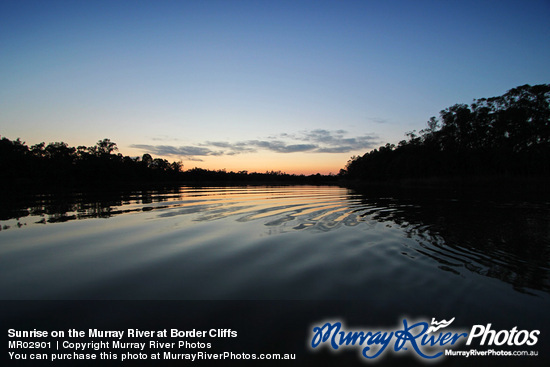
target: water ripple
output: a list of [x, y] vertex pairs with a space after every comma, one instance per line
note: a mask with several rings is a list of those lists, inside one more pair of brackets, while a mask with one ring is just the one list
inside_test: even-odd
[[[547, 204], [527, 202], [513, 203], [495, 203], [474, 198], [466, 200], [372, 195], [338, 187], [308, 186], [250, 187], [181, 187], [168, 190], [135, 191], [108, 195], [77, 194], [58, 197], [47, 195], [28, 197], [13, 206], [3, 206], [0, 215], [1, 240], [0, 253], [16, 275], [24, 278], [23, 269], [38, 279], [49, 271], [47, 263], [35, 264], [32, 256], [48, 260], [53, 268], [92, 269], [98, 264], [111, 264], [103, 270], [105, 279], [128, 271], [137, 272], [144, 268], [159, 269], [172, 258], [189, 259], [186, 268], [169, 267], [176, 280], [181, 272], [203, 274], [205, 283], [214, 277], [198, 264], [226, 270], [225, 281], [247, 287], [246, 278], [259, 278], [270, 284], [276, 274], [287, 288], [296, 278], [302, 279], [312, 293], [322, 292], [322, 287], [312, 285], [315, 274], [328, 267], [335, 289], [365, 283], [372, 284], [374, 272], [383, 273], [395, 280], [404, 277], [433, 280], [434, 269], [449, 276], [465, 279], [474, 275], [502, 281], [519, 291], [532, 294], [536, 291], [550, 292], [550, 211]], [[233, 271], [239, 263], [246, 271]], [[272, 270], [269, 274], [262, 273], [266, 267]], [[304, 292], [296, 287], [296, 295]], [[154, 270], [164, 273], [169, 270]]]

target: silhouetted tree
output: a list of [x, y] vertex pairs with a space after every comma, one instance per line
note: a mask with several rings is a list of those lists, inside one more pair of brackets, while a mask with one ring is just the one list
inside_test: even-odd
[[116, 151], [118, 151], [118, 147], [117, 147], [116, 143], [110, 141], [110, 139], [105, 138], [105, 139], [98, 141], [96, 144], [97, 149], [96, 150], [97, 154], [101, 156], [107, 156]]
[[143, 153], [142, 160], [141, 158], [143, 164], [147, 167], [150, 167], [153, 161], [153, 159], [151, 155], [147, 153], [145, 153], [144, 155]]

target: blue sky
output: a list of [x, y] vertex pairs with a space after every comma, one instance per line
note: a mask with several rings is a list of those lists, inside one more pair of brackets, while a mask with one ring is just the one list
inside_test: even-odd
[[423, 129], [427, 120], [454, 103], [470, 103], [472, 99], [500, 95], [517, 85], [550, 83], [550, 1], [137, 1], [0, 1], [0, 134], [11, 139], [20, 138], [28, 143], [64, 141], [72, 146], [91, 145], [105, 137], [117, 142], [121, 154], [134, 156], [146, 153], [183, 162], [184, 167], [254, 171], [279, 170], [295, 173], [337, 173], [350, 157], [387, 143], [398, 143], [407, 131]]

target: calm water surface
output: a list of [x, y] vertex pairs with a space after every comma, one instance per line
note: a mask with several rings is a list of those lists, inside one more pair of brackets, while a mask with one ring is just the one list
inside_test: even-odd
[[435, 310], [457, 313], [477, 312], [505, 316], [517, 311], [541, 318], [550, 304], [550, 210], [546, 201], [496, 201], [468, 197], [402, 196], [361, 193], [346, 188], [325, 186], [179, 188], [106, 194], [80, 194], [57, 196], [29, 196], [2, 207], [0, 226], [0, 294], [3, 299], [139, 299], [255, 300], [262, 299], [293, 300], [360, 300], [371, 301], [389, 312], [423, 312]]

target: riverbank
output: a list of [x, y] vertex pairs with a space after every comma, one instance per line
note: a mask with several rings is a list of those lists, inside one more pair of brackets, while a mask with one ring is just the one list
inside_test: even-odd
[[501, 197], [512, 196], [516, 197], [537, 198], [541, 200], [550, 200], [550, 177], [491, 176], [474, 176], [470, 177], [438, 177], [377, 181], [351, 180], [341, 180], [338, 184], [362, 192], [391, 192], [395, 194], [402, 193], [409, 195], [413, 194], [417, 192], [424, 194], [429, 193], [440, 195], [444, 194], [449, 195], [483, 195], [487, 197]]

